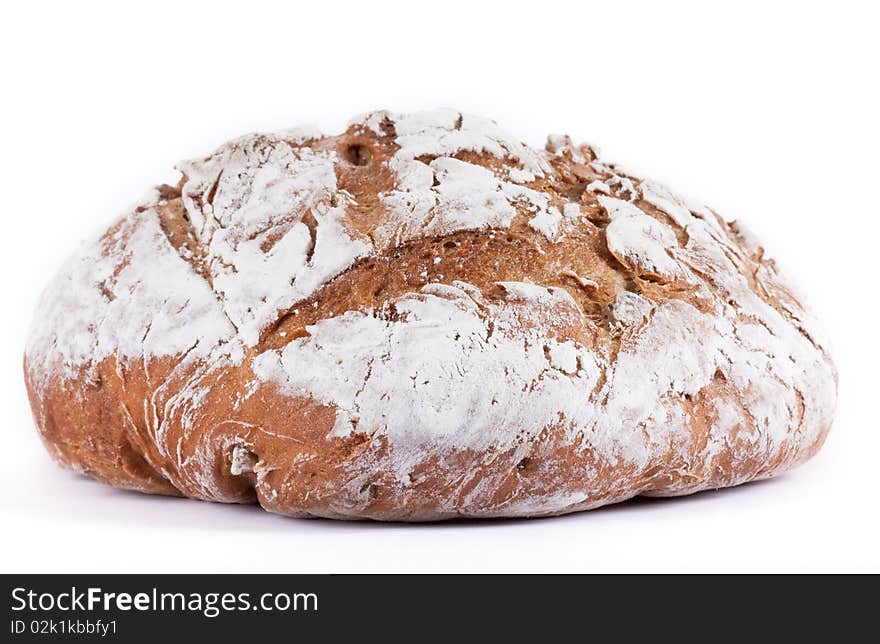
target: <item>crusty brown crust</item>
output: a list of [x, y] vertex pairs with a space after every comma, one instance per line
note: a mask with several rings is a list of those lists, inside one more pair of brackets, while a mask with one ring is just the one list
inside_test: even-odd
[[[116, 487], [232, 503], [259, 502], [265, 509], [287, 515], [417, 521], [467, 517], [540, 516], [586, 509], [640, 495], [677, 495], [769, 477], [806, 461], [821, 447], [830, 425], [836, 379], [832, 364], [796, 298], [778, 276], [775, 266], [737, 224], [727, 224], [708, 209], [683, 210], [722, 250], [720, 260], [689, 243], [696, 231], [659, 206], [642, 180], [596, 160], [594, 150], [555, 139], [547, 146], [545, 170], [520, 182], [560, 210], [575, 203], [580, 215], [561, 224], [558, 238], [533, 222], [535, 206], [512, 200], [516, 213], [507, 226], [451, 229], [407, 235], [383, 232], [391, 216], [385, 197], [400, 181], [393, 160], [402, 148], [393, 115], [358, 121], [339, 137], [280, 137], [289, 148], [332, 154], [337, 190], [346, 200], [343, 225], [353, 239], [367, 239], [370, 249], [306, 296], [279, 310], [235, 359], [199, 352], [131, 356], [119, 351], [60, 364], [43, 332], [29, 347], [23, 367], [34, 418], [47, 449], [58, 462]], [[359, 314], [391, 326], [406, 322], [406, 302], [446, 301], [491, 328], [497, 319], [527, 338], [545, 338], [544, 353], [559, 380], [584, 375], [583, 356], [595, 357], [598, 371], [583, 395], [592, 415], [578, 426], [560, 409], [557, 420], [538, 427], [488, 427], [504, 439], [436, 443], [389, 429], [355, 416], [350, 431], [340, 431], [338, 405], [259, 372], [258, 356], [281, 355], [290, 343], [311, 343], [316, 323]], [[754, 359], [729, 356], [730, 349], [718, 348], [719, 366], [693, 389], [670, 376], [668, 391], [653, 402], [666, 418], [653, 412], [625, 431], [645, 435], [625, 445], [612, 436], [600, 444], [598, 427], [615, 427], [613, 397], [626, 386], [619, 356], [631, 353], [662, 376], [662, 350], [639, 353], [667, 317], [675, 334], [677, 314], [698, 327], [683, 330], [682, 342], [696, 342], [715, 319], [731, 320], [730, 336], [745, 336], [736, 325], [763, 326], [775, 344], [763, 353], [767, 369], [742, 375], [741, 363], [753, 367]], [[101, 256], [114, 259], [117, 275], [132, 258], [120, 251], [138, 228], [139, 216], [155, 216], [169, 247], [217, 293], [210, 246], [192, 216], [215, 196], [217, 184], [197, 199], [188, 196], [186, 175], [176, 187], [162, 186], [152, 200], [124, 218], [106, 233]], [[664, 243], [676, 264], [669, 270], [615, 245], [606, 230], [612, 221], [633, 221], [628, 203], [673, 233]], [[463, 148], [445, 156], [507, 176], [512, 160], [491, 151]], [[792, 394], [792, 405], [760, 416], [751, 407], [772, 395], [774, 386]], [[508, 284], [536, 284], [556, 299], [541, 305], [516, 295]], [[737, 273], [737, 281], [772, 323], [760, 318], [725, 281], [724, 272]], [[577, 347], [579, 357], [572, 368], [559, 367], [551, 354], [558, 346]], [[651, 311], [633, 320], [616, 311], [630, 294]], [[111, 277], [95, 286], [107, 302], [131, 296], [116, 290]], [[314, 253], [315, 231], [321, 224], [307, 207], [294, 218], [310, 228]], [[262, 239], [267, 254], [289, 228]], [[540, 395], [526, 389], [515, 394], [518, 405]], [[775, 368], [783, 360], [799, 365], [796, 371]], [[793, 345], [790, 355], [776, 355], [777, 347]], [[46, 303], [36, 316], [57, 315]], [[679, 430], [664, 435], [673, 418]], [[788, 325], [793, 334], [782, 336], [780, 324]], [[418, 157], [425, 165], [440, 155]], [[787, 426], [771, 426], [780, 417]]]

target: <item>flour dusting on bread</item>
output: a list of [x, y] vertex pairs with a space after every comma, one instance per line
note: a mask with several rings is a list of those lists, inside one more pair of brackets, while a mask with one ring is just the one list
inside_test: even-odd
[[227, 502], [259, 502], [269, 510], [297, 516], [424, 520], [469, 516], [533, 516], [587, 509], [640, 494], [675, 495], [771, 476], [805, 461], [819, 448], [831, 424], [836, 398], [836, 372], [815, 322], [753, 234], [659, 184], [598, 160], [596, 149], [555, 135], [539, 151], [506, 134], [495, 122], [448, 109], [408, 115], [379, 111], [356, 118], [342, 136], [325, 136], [312, 127], [243, 136], [200, 159], [182, 162], [180, 185], [160, 187], [67, 263], [42, 296], [26, 352], [26, 376], [37, 426], [55, 459], [113, 485]]

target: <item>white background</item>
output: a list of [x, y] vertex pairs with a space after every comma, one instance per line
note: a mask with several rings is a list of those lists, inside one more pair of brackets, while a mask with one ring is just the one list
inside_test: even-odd
[[[877, 476], [879, 458], [877, 284], [880, 249], [877, 16], [869, 14], [871, 3], [715, 3], [453, 2], [261, 3], [250, 0], [233, 3], [115, 3], [106, 5], [18, 3], [4, 10], [0, 38], [2, 69], [2, 237], [3, 313], [7, 326], [2, 367], [6, 417], [0, 448], [0, 571], [596, 571], [879, 570]], [[55, 467], [37, 439], [27, 406], [20, 364], [27, 328], [38, 292], [79, 240], [96, 233], [154, 183], [177, 181], [172, 165], [242, 133], [312, 123], [334, 134], [356, 113], [378, 108], [406, 111], [446, 105], [491, 117], [530, 144], [541, 146], [548, 131], [598, 143], [605, 157], [661, 180], [748, 224], [807, 293], [830, 334], [840, 375], [840, 401], [834, 428], [824, 449], [811, 463], [776, 480], [681, 499], [637, 501], [561, 519], [400, 525], [285, 519], [257, 509], [140, 495], [111, 489]]]

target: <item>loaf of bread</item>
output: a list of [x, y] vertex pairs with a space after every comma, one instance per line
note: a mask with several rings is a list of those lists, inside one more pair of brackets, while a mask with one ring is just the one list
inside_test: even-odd
[[160, 186], [67, 262], [42, 296], [26, 350], [24, 372], [36, 425], [49, 452], [59, 463], [116, 487], [230, 503], [256, 502], [269, 511], [294, 516], [416, 521], [471, 517], [548, 516], [593, 508], [639, 495], [674, 496], [778, 475], [808, 459], [821, 447], [833, 419], [837, 376], [824, 342], [798, 296], [745, 227], [598, 157], [595, 148], [551, 135], [544, 150], [529, 148], [489, 120], [449, 110], [404, 115], [381, 111], [358, 117], [340, 137], [305, 128], [240, 137], [201, 159], [181, 163], [179, 184]]

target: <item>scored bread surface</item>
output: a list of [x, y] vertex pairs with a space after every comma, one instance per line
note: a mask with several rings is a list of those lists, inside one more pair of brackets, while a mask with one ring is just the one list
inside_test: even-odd
[[551, 515], [587, 509], [641, 495], [680, 495], [768, 477], [803, 463], [819, 449], [829, 429], [836, 400], [836, 373], [824, 342], [799, 298], [748, 230], [656, 183], [599, 160], [594, 149], [555, 135], [538, 151], [506, 135], [494, 122], [447, 109], [408, 115], [377, 111], [355, 119], [340, 137], [305, 128], [241, 137], [203, 158], [182, 163], [180, 184], [160, 187], [67, 262], [41, 297], [25, 354], [25, 376], [37, 428], [55, 460], [114, 486], [223, 502], [258, 502], [268, 510], [288, 515], [399, 520]]

